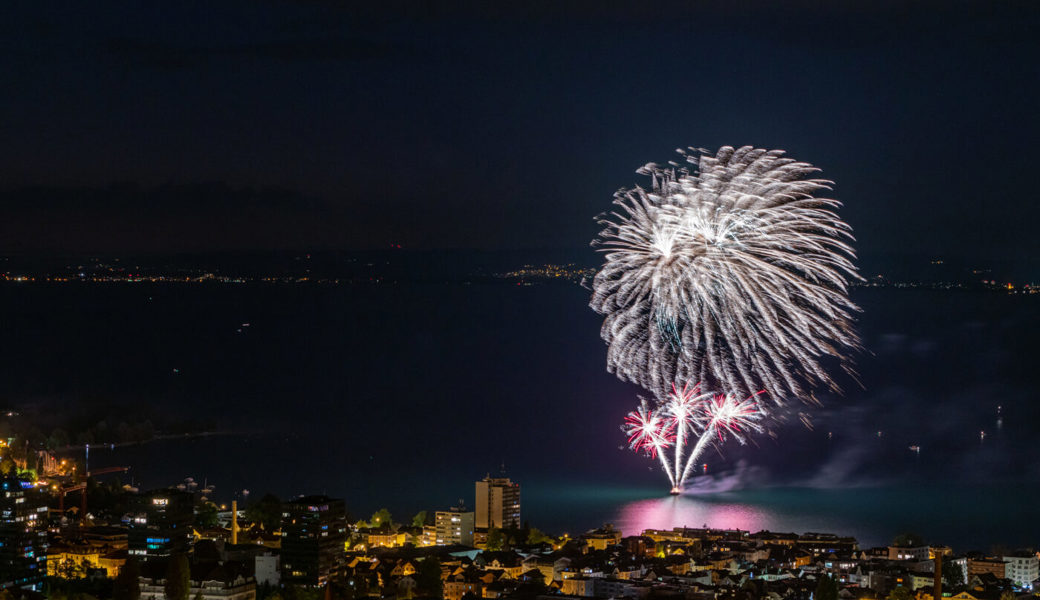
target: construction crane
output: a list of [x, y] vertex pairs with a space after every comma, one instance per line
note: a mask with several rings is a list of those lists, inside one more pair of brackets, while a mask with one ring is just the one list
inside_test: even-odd
[[86, 514], [86, 482], [82, 482], [77, 484], [60, 488], [58, 492], [59, 494], [59, 512], [64, 514], [65, 508], [65, 496], [69, 493], [77, 491], [81, 491], [81, 516]]
[[[87, 505], [86, 481], [84, 481], [73, 485], [61, 487], [58, 491], [59, 499], [59, 511], [64, 515], [65, 507], [65, 496], [69, 493], [78, 491], [81, 492], [81, 515], [86, 515]], [[129, 470], [129, 466], [113, 466], [86, 472], [87, 478], [110, 473], [121, 472], [125, 472]]]

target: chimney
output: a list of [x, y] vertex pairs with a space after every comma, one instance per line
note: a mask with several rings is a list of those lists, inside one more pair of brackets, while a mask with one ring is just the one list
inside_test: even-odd
[[942, 600], [943, 596], [942, 595], [943, 586], [942, 581], [942, 563], [943, 555], [941, 552], [937, 552], [935, 558], [933, 590], [933, 600]]
[[231, 529], [231, 541], [232, 545], [237, 545], [238, 532], [237, 511], [237, 501], [233, 499], [232, 504]]

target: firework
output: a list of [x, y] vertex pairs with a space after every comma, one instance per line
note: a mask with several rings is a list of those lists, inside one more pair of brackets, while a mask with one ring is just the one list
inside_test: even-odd
[[680, 488], [690, 474], [694, 463], [710, 443], [722, 444], [728, 437], [735, 439], [742, 445], [746, 444], [747, 432], [762, 432], [762, 427], [759, 422], [765, 416], [754, 396], [742, 400], [731, 394], [724, 395], [716, 395], [700, 404], [697, 419], [701, 429], [700, 438], [686, 459], [684, 467], [675, 484]]
[[[700, 385], [673, 388], [667, 399], [654, 410], [644, 398], [637, 409], [628, 415], [622, 428], [628, 438], [630, 448], [659, 460], [672, 485], [672, 493], [679, 493], [697, 459], [711, 443], [721, 443], [731, 436], [743, 445], [748, 431], [761, 431], [760, 420], [763, 414], [754, 397], [739, 401], [735, 396], [702, 393]], [[692, 446], [686, 442], [696, 439]]]
[[654, 458], [659, 458], [664, 469], [670, 480], [674, 481], [675, 477], [665, 456], [664, 452], [674, 441], [671, 424], [661, 415], [661, 411], [656, 411], [650, 408], [646, 400], [642, 398], [640, 406], [626, 417], [622, 429], [628, 437], [629, 446], [632, 450], [644, 453]]
[[[783, 151], [724, 147], [713, 156], [702, 150], [681, 151], [687, 164], [647, 165], [637, 172], [651, 176], [651, 188], [622, 189], [615, 194], [616, 211], [599, 219], [604, 228], [594, 244], [603, 250], [606, 262], [594, 279], [591, 307], [605, 317], [601, 334], [608, 346], [608, 370], [664, 399], [676, 381], [701, 381], [745, 398], [762, 390], [777, 404], [792, 398], [808, 399], [807, 388], [820, 384], [838, 389], [821, 364], [829, 356], [846, 368], [845, 351], [860, 345], [851, 325], [851, 314], [859, 309], [847, 298], [847, 280], [856, 278], [850, 228], [833, 212], [841, 203], [814, 195], [830, 187], [829, 181], [807, 178], [816, 168], [783, 156]], [[683, 438], [678, 428], [677, 446]]]
[[702, 410], [701, 405], [710, 400], [711, 394], [701, 393], [701, 389], [699, 384], [692, 386], [685, 385], [681, 391], [673, 384], [671, 392], [663, 406], [663, 410], [668, 418], [675, 433], [674, 467], [673, 474], [670, 478], [674, 487], [681, 486], [683, 479], [681, 475], [684, 471], [684, 454], [687, 439], [695, 433], [698, 423], [698, 412]]

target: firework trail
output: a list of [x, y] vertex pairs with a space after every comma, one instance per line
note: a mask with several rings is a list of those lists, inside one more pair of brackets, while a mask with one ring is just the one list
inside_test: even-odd
[[700, 385], [684, 386], [681, 391], [673, 383], [672, 390], [667, 401], [662, 407], [675, 432], [674, 469], [673, 472], [675, 476], [670, 478], [674, 487], [680, 486], [684, 477], [679, 477], [684, 470], [683, 459], [687, 437], [695, 432], [698, 424], [698, 413], [701, 409], [702, 404], [710, 400], [711, 394], [701, 393]]
[[652, 457], [659, 459], [670, 481], [675, 482], [675, 477], [665, 456], [665, 452], [674, 440], [670, 423], [658, 412], [650, 408], [646, 400], [642, 398], [640, 406], [626, 417], [622, 429], [628, 437], [629, 446], [633, 451], [642, 452]]
[[[697, 459], [711, 443], [721, 443], [730, 436], [744, 445], [748, 431], [762, 431], [758, 422], [763, 414], [754, 398], [739, 400], [732, 395], [717, 395], [702, 392], [699, 385], [680, 388], [674, 387], [667, 400], [654, 411], [644, 398], [638, 408], [627, 416], [622, 429], [628, 437], [629, 447], [659, 460], [672, 485], [673, 494], [680, 491]], [[695, 438], [696, 442], [691, 448], [686, 442]]]
[[763, 390], [777, 404], [793, 398], [808, 400], [807, 389], [819, 384], [838, 389], [820, 363], [830, 356], [847, 369], [845, 351], [859, 347], [859, 340], [851, 326], [851, 314], [859, 310], [847, 297], [848, 279], [857, 279], [850, 228], [834, 212], [841, 203], [814, 195], [830, 187], [830, 181], [805, 178], [817, 169], [784, 156], [780, 150], [723, 147], [713, 156], [702, 150], [680, 151], [688, 164], [646, 165], [637, 172], [651, 176], [651, 188], [622, 189], [615, 194], [615, 210], [599, 219], [604, 228], [595, 243], [605, 254], [605, 263], [594, 279], [590, 306], [605, 318], [601, 334], [608, 346], [608, 369], [622, 379], [639, 384], [662, 400], [676, 381], [700, 381], [744, 398]]
[[746, 444], [747, 431], [761, 432], [763, 428], [759, 423], [764, 414], [753, 397], [741, 400], [731, 394], [715, 396], [700, 404], [698, 418], [703, 430], [697, 443], [686, 459], [685, 466], [673, 486], [681, 487], [690, 474], [692, 468], [698, 458], [711, 442], [720, 444], [730, 437], [736, 440], [742, 445]]

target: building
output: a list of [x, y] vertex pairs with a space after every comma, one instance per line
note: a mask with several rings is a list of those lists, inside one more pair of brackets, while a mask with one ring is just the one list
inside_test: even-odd
[[425, 524], [422, 526], [422, 530], [419, 545], [426, 547], [436, 545], [437, 535], [436, 524]]
[[[226, 562], [224, 563], [191, 563], [189, 598], [204, 600], [256, 600], [256, 581], [240, 563]], [[139, 579], [141, 600], [166, 600], [164, 566], [159, 560], [152, 568], [146, 568], [146, 572]]]
[[494, 478], [487, 476], [482, 480], [475, 483], [475, 527], [483, 529], [494, 527], [500, 528], [513, 527], [519, 528], [521, 524], [520, 486], [506, 478]]
[[930, 547], [926, 545], [916, 546], [898, 546], [894, 545], [888, 547], [888, 560], [902, 560], [923, 561], [930, 560]]
[[88, 577], [92, 571], [104, 570], [106, 577], [115, 579], [126, 560], [127, 552], [125, 548], [117, 549], [102, 545], [87, 543], [55, 543], [52, 539], [47, 556], [47, 576], [58, 577], [67, 579]]
[[472, 547], [474, 542], [475, 516], [474, 511], [467, 511], [460, 505], [445, 511], [439, 511], [435, 512], [436, 545], [462, 545]]
[[280, 556], [266, 551], [265, 554], [254, 556], [254, 570], [256, 583], [262, 585], [278, 586], [280, 582]]
[[478, 580], [472, 580], [467, 578], [463, 575], [455, 575], [447, 578], [443, 585], [443, 596], [444, 600], [460, 600], [467, 594], [471, 594], [479, 598], [483, 596], [483, 583]]
[[1011, 556], [1004, 556], [1003, 560], [1005, 564], [1005, 577], [1013, 582], [1015, 586], [1032, 588], [1032, 582], [1040, 577], [1040, 563], [1036, 554], [1022, 553]]
[[173, 489], [147, 491], [131, 498], [131, 508], [128, 525], [128, 555], [149, 559], [187, 552], [190, 548], [193, 537], [194, 499], [192, 493]]
[[612, 524], [607, 524], [600, 528], [595, 530], [591, 530], [582, 535], [581, 539], [585, 540], [589, 548], [597, 550], [605, 550], [611, 546], [621, 544], [622, 535], [621, 531], [614, 528]]
[[364, 535], [368, 548], [392, 548], [404, 546], [407, 543], [409, 536], [406, 532], [392, 529], [388, 523], [382, 527], [364, 530], [360, 530]]
[[1005, 563], [1002, 559], [992, 558], [969, 558], [967, 562], [967, 575], [969, 580], [975, 576], [989, 573], [1000, 579], [1005, 578]]
[[324, 585], [339, 569], [345, 555], [346, 532], [345, 509], [344, 501], [323, 496], [304, 496], [283, 503], [282, 523], [281, 568], [283, 583], [316, 586]]
[[0, 587], [37, 589], [46, 573], [47, 541], [47, 508], [45, 495], [29, 481], [14, 477], [7, 477], [0, 480]]
[[600, 577], [577, 576], [563, 581], [561, 585], [561, 593], [570, 596], [607, 598], [644, 598], [649, 594], [652, 584], [647, 582], [639, 582]]

